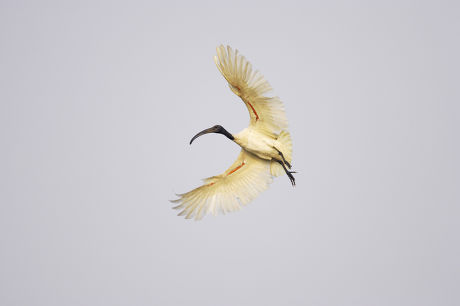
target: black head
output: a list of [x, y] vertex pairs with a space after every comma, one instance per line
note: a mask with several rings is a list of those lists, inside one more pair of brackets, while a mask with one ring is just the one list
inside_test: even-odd
[[234, 137], [220, 125], [216, 125], [212, 127], [204, 130], [200, 132], [193, 137], [190, 142], [190, 144], [197, 138], [203, 135], [210, 133], [219, 133], [224, 135], [231, 140], [234, 140]]

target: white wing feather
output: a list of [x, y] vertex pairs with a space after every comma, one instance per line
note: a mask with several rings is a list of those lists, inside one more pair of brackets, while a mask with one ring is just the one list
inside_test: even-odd
[[236, 211], [254, 199], [258, 194], [267, 189], [272, 180], [272, 176], [270, 173], [270, 162], [267, 160], [263, 160], [242, 149], [237, 159], [232, 166], [227, 169], [223, 174], [205, 179], [205, 184], [189, 192], [182, 194], [178, 194], [179, 199], [170, 202], [179, 204], [173, 208], [182, 210], [178, 215], [183, 216], [188, 219], [191, 218], [198, 220], [208, 213], [216, 214]]
[[287, 129], [288, 125], [283, 103], [278, 97], [267, 97], [263, 95], [272, 90], [271, 87], [262, 75], [257, 71], [253, 71], [252, 66], [242, 55], [238, 54], [238, 50], [233, 51], [231, 47], [226, 48], [222, 45], [217, 48], [217, 54], [214, 58], [216, 64], [221, 73], [228, 82], [231, 90], [242, 99], [248, 109], [250, 116], [250, 125], [253, 125], [259, 129], [272, 135], [276, 135], [282, 130]]

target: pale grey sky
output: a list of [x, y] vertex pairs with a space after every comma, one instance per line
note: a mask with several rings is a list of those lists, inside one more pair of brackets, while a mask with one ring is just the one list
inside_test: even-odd
[[[327, 306], [362, 305], [460, 305], [460, 229], [459, 58], [460, 7], [457, 1], [296, 1], [266, 1], [120, 2], [1, 1], [0, 8], [0, 305], [323, 305]], [[238, 49], [262, 72], [285, 104], [294, 146], [293, 165], [299, 172], [295, 190], [285, 176], [276, 179], [270, 188], [240, 212], [194, 222], [176, 216], [169, 199], [200, 184], [201, 179], [222, 172], [235, 160], [240, 148], [223, 137], [210, 134], [191, 146], [187, 143], [196, 132], [218, 123], [234, 134], [248, 125], [248, 114], [243, 104], [231, 93], [213, 61], [216, 46], [223, 43]]]

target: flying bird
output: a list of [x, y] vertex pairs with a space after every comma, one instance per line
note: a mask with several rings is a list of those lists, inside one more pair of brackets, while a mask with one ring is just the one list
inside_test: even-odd
[[241, 98], [249, 111], [250, 119], [249, 126], [237, 134], [231, 134], [224, 127], [217, 125], [199, 132], [191, 139], [190, 144], [200, 136], [210, 133], [218, 133], [223, 135], [240, 146], [241, 150], [235, 162], [222, 174], [204, 179], [204, 185], [183, 194], [177, 194], [178, 198], [170, 202], [179, 204], [173, 208], [181, 210], [178, 215], [198, 220], [208, 213], [215, 214], [236, 211], [254, 199], [258, 194], [267, 189], [273, 178], [285, 173], [291, 181], [292, 186], [295, 186], [294, 171], [290, 171], [292, 162], [292, 147], [291, 136], [287, 129], [288, 125], [283, 103], [278, 97], [268, 97], [264, 95], [273, 89], [260, 73], [252, 69], [252, 65], [240, 54], [229, 46], [225, 47], [222, 45], [217, 48], [217, 56], [214, 56], [214, 60], [220, 72], [227, 81], [232, 92]]

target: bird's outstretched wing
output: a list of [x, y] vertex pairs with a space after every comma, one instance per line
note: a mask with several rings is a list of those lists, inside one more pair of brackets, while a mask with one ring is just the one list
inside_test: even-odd
[[229, 46], [225, 47], [222, 45], [217, 48], [217, 54], [214, 58], [216, 65], [229, 84], [230, 89], [243, 100], [248, 109], [250, 116], [250, 125], [255, 125], [257, 128], [270, 134], [277, 134], [282, 130], [286, 130], [288, 125], [283, 104], [278, 97], [267, 97], [263, 95], [272, 90], [271, 87], [262, 75], [257, 71], [253, 71], [252, 66], [236, 49], [235, 51]]
[[178, 194], [179, 199], [170, 202], [179, 204], [173, 208], [182, 210], [178, 215], [187, 218], [194, 218], [198, 220], [208, 213], [216, 214], [230, 212], [238, 210], [256, 197], [261, 192], [268, 188], [269, 183], [273, 180], [270, 171], [270, 161], [258, 158], [246, 150], [242, 149], [236, 161], [225, 172], [220, 175], [208, 178], [204, 180], [205, 184], [189, 192], [182, 194]]

